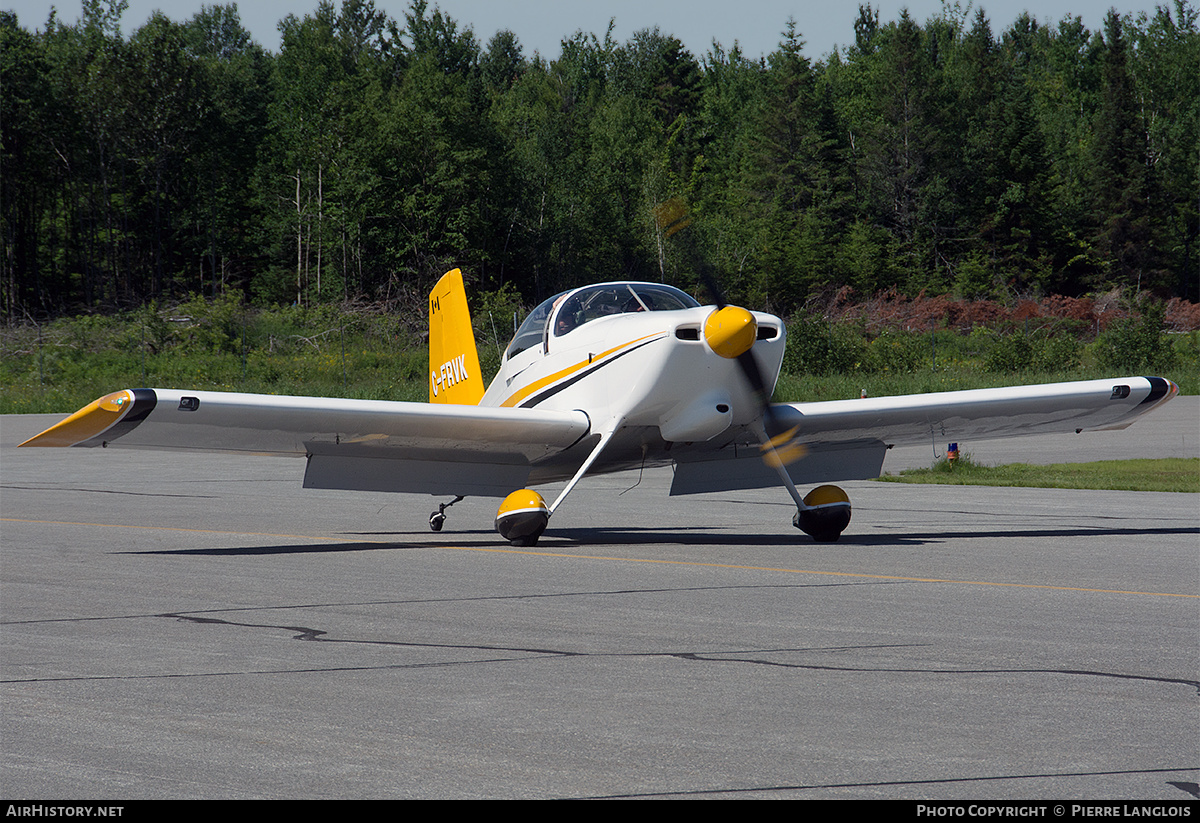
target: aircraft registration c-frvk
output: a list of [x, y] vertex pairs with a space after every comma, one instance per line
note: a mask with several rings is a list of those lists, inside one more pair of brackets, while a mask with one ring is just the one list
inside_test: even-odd
[[[851, 519], [850, 499], [838, 486], [822, 485], [802, 498], [795, 485], [877, 477], [890, 446], [1121, 428], [1177, 395], [1177, 385], [1160, 377], [1131, 377], [992, 389], [807, 403], [769, 404], [784, 354], [785, 324], [777, 317], [732, 306], [702, 306], [685, 292], [660, 283], [610, 282], [563, 292], [533, 308], [504, 352], [500, 370], [485, 392], [461, 275], [457, 268], [444, 276], [430, 294], [430, 404], [141, 388], [107, 394], [21, 446], [125, 447], [306, 457], [303, 487], [456, 496], [430, 516], [430, 528], [441, 530], [447, 506], [464, 496], [503, 497], [494, 525], [512, 545], [534, 546], [552, 516], [585, 474], [673, 464], [672, 496], [783, 485], [798, 506], [792, 523], [820, 542], [836, 541]], [[527, 487], [563, 480], [568, 482], [551, 503]]]

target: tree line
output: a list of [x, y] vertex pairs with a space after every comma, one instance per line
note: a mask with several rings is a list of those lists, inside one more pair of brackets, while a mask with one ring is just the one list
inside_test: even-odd
[[776, 50], [757, 60], [717, 41], [700, 57], [657, 28], [628, 39], [579, 31], [563, 40], [558, 57], [528, 56], [513, 33], [500, 30], [482, 46], [471, 29], [418, 0], [396, 21], [365, 0], [324, 1], [310, 16], [283, 18], [279, 53], [263, 50], [240, 24], [236, 4], [208, 6], [181, 23], [157, 13], [126, 38], [119, 31], [126, 0], [84, 0], [77, 25], [51, 18], [34, 31], [0, 10], [0, 306], [9, 321], [232, 293], [262, 304], [319, 304], [348, 300], [395, 301], [420, 296], [448, 268], [462, 267], [475, 290], [516, 294], [528, 303], [575, 285], [609, 279], [663, 280], [694, 290], [711, 275], [739, 302], [787, 313], [829, 287], [1004, 299], [1113, 289], [1197, 300], [1200, 224], [1200, 43], [1196, 10], [1185, 0], [1138, 17], [1111, 10], [1095, 33], [1071, 15], [1053, 23], [1024, 14], [997, 35], [986, 13], [952, 2], [923, 24], [905, 13], [886, 23], [870, 5], [859, 6], [852, 45], [815, 60], [805, 55], [801, 29], [787, 20]]

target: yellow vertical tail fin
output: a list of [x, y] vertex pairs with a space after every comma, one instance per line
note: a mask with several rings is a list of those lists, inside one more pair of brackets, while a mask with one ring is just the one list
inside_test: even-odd
[[429, 345], [430, 367], [429, 399], [431, 403], [477, 405], [483, 396], [484, 388], [475, 341], [461, 271], [456, 268], [443, 276], [434, 287], [429, 296]]

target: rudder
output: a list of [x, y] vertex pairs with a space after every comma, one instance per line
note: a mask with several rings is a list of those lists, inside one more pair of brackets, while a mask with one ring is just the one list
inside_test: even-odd
[[461, 270], [454, 269], [443, 276], [431, 291], [429, 299], [429, 347], [430, 367], [429, 402], [467, 405], [477, 405], [485, 393]]

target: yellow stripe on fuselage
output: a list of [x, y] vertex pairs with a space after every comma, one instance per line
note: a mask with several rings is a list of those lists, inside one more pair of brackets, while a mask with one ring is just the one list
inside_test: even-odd
[[512, 407], [518, 404], [534, 393], [572, 376], [581, 370], [589, 366], [599, 364], [607, 358], [636, 344], [666, 333], [662, 332], [655, 332], [614, 347], [541, 379], [533, 382], [516, 392], [501, 403], [501, 407]]

